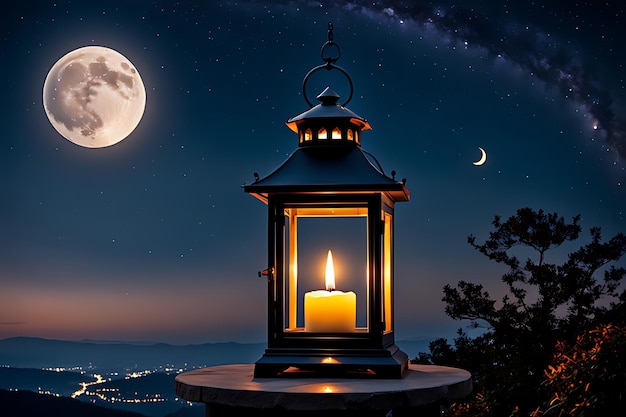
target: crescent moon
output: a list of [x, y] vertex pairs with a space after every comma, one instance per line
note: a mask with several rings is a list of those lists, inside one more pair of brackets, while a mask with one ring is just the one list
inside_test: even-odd
[[472, 163], [476, 166], [480, 166], [482, 165], [486, 162], [487, 158], [487, 155], [484, 149], [480, 147], [479, 148], [479, 149], [481, 153], [481, 158], [477, 161]]

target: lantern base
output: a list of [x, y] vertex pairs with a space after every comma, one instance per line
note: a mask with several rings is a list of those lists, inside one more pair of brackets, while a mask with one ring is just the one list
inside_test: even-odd
[[285, 377], [310, 377], [365, 378], [398, 379], [403, 377], [409, 366], [408, 355], [402, 351], [395, 344], [383, 349], [321, 349], [299, 348], [267, 348], [263, 356], [254, 364], [254, 377], [262, 378]]

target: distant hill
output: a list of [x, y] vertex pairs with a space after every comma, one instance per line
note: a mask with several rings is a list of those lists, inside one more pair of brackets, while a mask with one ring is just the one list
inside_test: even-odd
[[70, 396], [80, 388], [80, 383], [95, 381], [93, 377], [76, 372], [58, 372], [39, 369], [34, 369], [14, 368], [4, 366], [0, 368], [0, 389], [22, 390], [38, 392], [49, 392], [65, 396]]
[[75, 417], [144, 417], [142, 414], [131, 412], [115, 410], [83, 402], [66, 397], [57, 397], [49, 395], [43, 395], [28, 391], [9, 391], [0, 389], [0, 414], [4, 417], [31, 417], [52, 416]]
[[0, 339], [0, 365], [22, 368], [74, 367], [91, 368], [108, 372], [119, 372], [136, 369], [157, 369], [166, 365], [173, 368], [187, 368], [239, 363], [253, 363], [264, 353], [265, 343], [248, 344], [234, 343], [214, 343], [194, 345], [172, 345], [163, 343], [145, 344], [65, 341], [24, 337]]
[[[123, 411], [129, 411], [146, 416], [161, 417], [168, 415], [179, 417], [204, 416], [204, 407], [200, 404], [190, 406], [175, 394], [175, 375], [183, 370], [216, 365], [238, 363], [253, 363], [264, 353], [265, 343], [252, 344], [224, 343], [179, 346], [160, 343], [133, 343], [90, 341], [75, 342], [35, 338], [19, 337], [0, 340], [0, 389], [34, 391], [36, 400], [47, 400], [54, 397], [35, 393], [49, 392], [67, 397], [80, 388], [80, 382], [94, 381], [93, 374], [100, 374], [110, 381], [91, 386], [89, 390], [95, 392], [102, 390], [109, 399], [114, 395], [120, 398], [159, 398], [157, 402], [104, 401], [97, 395], [82, 395], [75, 400], [89, 405], [91, 400], [101, 406]], [[125, 379], [125, 375], [136, 371], [142, 377]], [[0, 400], [0, 416], [5, 417], [4, 403]], [[52, 412], [36, 415], [75, 415]], [[50, 371], [46, 368], [66, 368], [61, 372]], [[84, 413], [85, 417], [96, 414]]]
[[[204, 405], [195, 403], [192, 407], [185, 401], [177, 396], [175, 392], [175, 373], [152, 373], [141, 377], [129, 378], [122, 376], [93, 385], [88, 388], [90, 394], [84, 393], [75, 399], [84, 403], [103, 406], [107, 408], [138, 413], [152, 417], [181, 417], [204, 416]], [[53, 394], [69, 397], [80, 387], [79, 382], [95, 381], [90, 375], [67, 371], [59, 372], [25, 368], [0, 367], [0, 389], [10, 392], [23, 392], [44, 393], [33, 399], [39, 401], [47, 400]], [[119, 401], [124, 399], [157, 399], [157, 401]], [[0, 400], [0, 417], [4, 417], [4, 404]]]

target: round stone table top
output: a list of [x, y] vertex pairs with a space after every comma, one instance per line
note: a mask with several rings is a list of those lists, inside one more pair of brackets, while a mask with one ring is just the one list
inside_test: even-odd
[[296, 411], [318, 410], [356, 410], [360, 409], [381, 410], [419, 407], [443, 401], [463, 398], [471, 393], [472, 385], [470, 373], [462, 369], [440, 366], [411, 364], [402, 379], [348, 378], [297, 376], [266, 378], [254, 378], [254, 364], [235, 364], [210, 367], [189, 371], [176, 376], [176, 393], [182, 398], [191, 402], [237, 407], [246, 407], [258, 409], [270, 409], [277, 408]]

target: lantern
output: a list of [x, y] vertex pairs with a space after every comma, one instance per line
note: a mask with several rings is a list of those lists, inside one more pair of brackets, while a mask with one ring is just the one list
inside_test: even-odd
[[[298, 147], [281, 166], [263, 178], [255, 174], [255, 182], [243, 185], [244, 191], [266, 203], [268, 208], [268, 266], [259, 275], [267, 276], [268, 342], [264, 354], [254, 365], [254, 377], [272, 377], [294, 373], [314, 375], [350, 377], [401, 378], [408, 367], [408, 356], [394, 343], [394, 287], [393, 248], [394, 214], [395, 202], [409, 201], [410, 193], [404, 182], [386, 175], [374, 157], [362, 149], [362, 134], [371, 128], [366, 120], [345, 107], [353, 93], [352, 81], [346, 71], [335, 65], [342, 52], [332, 38], [332, 25], [329, 23], [329, 38], [322, 48], [322, 57], [325, 63], [314, 68], [305, 76], [303, 83], [304, 97], [311, 108], [287, 121], [287, 126], [298, 135]], [[321, 70], [336, 70], [345, 75], [350, 85], [350, 96], [342, 104], [338, 94], [328, 87], [317, 96], [319, 103], [314, 106], [307, 97], [306, 86], [310, 75]], [[329, 48], [334, 48], [336, 56], [328, 57]]]

